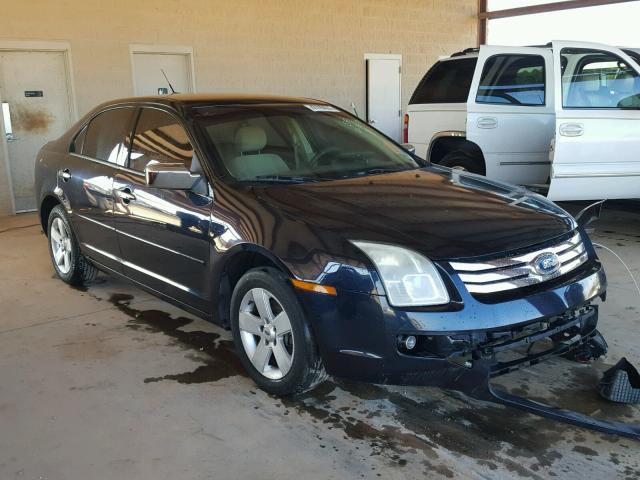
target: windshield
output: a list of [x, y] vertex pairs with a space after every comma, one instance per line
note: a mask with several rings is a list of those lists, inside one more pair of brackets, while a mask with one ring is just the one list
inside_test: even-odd
[[354, 117], [331, 106], [317, 104], [293, 105], [264, 105], [207, 107], [198, 111], [196, 122], [216, 152], [225, 176], [237, 181], [271, 183], [287, 182], [296, 183], [328, 180], [414, 169], [422, 166], [420, 161], [376, 131]]

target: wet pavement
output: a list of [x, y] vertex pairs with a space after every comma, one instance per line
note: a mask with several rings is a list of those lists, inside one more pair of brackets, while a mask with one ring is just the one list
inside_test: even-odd
[[[387, 387], [332, 379], [314, 391], [299, 398], [280, 399], [263, 393], [248, 379], [234, 353], [229, 333], [155, 298], [127, 284], [103, 275], [87, 289], [72, 289], [54, 277], [45, 242], [33, 215], [0, 219], [0, 405], [0, 479], [171, 478], [387, 478], [523, 478], [640, 479], [640, 442], [584, 430], [488, 403], [475, 402], [458, 393], [423, 387]], [[623, 356], [640, 365], [640, 298], [623, 265], [607, 250], [599, 250], [610, 281], [609, 298], [601, 307], [601, 328], [611, 348], [607, 357], [589, 366], [560, 359], [497, 379], [497, 383], [514, 393], [608, 419], [640, 423], [640, 407], [610, 404], [599, 397], [595, 389], [601, 373]], [[614, 250], [640, 279], [640, 215], [628, 209], [607, 210], [592, 239]]]

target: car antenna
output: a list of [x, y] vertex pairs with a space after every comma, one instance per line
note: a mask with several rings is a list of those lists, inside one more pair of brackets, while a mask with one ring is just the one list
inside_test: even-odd
[[351, 105], [351, 107], [356, 117], [359, 117], [355, 103], [352, 100]]
[[179, 92], [176, 92], [168, 78], [163, 68], [161, 71], [171, 90], [172, 94], [175, 94]]

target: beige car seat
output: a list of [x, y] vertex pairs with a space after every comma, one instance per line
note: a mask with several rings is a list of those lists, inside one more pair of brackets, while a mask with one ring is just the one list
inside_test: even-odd
[[267, 144], [267, 136], [263, 128], [255, 126], [243, 126], [238, 129], [235, 134], [235, 144], [236, 150], [239, 154], [228, 162], [227, 167], [234, 177], [240, 180], [249, 180], [259, 176], [287, 174], [289, 171], [289, 167], [280, 156], [261, 152]]

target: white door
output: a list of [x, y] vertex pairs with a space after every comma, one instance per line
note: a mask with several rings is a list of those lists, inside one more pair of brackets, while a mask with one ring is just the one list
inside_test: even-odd
[[481, 46], [467, 104], [467, 119], [466, 126], [467, 138], [478, 145], [484, 154], [487, 177], [516, 184], [533, 184], [546, 183], [549, 176], [549, 147], [553, 136], [554, 126], [552, 56], [550, 49], [540, 48]]
[[367, 122], [397, 142], [401, 140], [401, 58], [366, 58], [367, 70]]
[[9, 168], [16, 212], [34, 210], [36, 206], [34, 187], [34, 170], [37, 152], [45, 143], [60, 136], [69, 128], [72, 118], [69, 87], [68, 89], [65, 53], [61, 52], [19, 51], [0, 51], [0, 93], [9, 161]]
[[177, 93], [193, 93], [193, 80], [192, 82], [190, 54], [140, 53], [132, 53], [134, 76], [135, 95], [142, 96], [170, 94], [171, 90], [164, 73]]
[[547, 196], [553, 200], [579, 200], [629, 198], [640, 198], [640, 67], [621, 50], [597, 44], [554, 42], [553, 47], [556, 72], [556, 127], [550, 188]]

